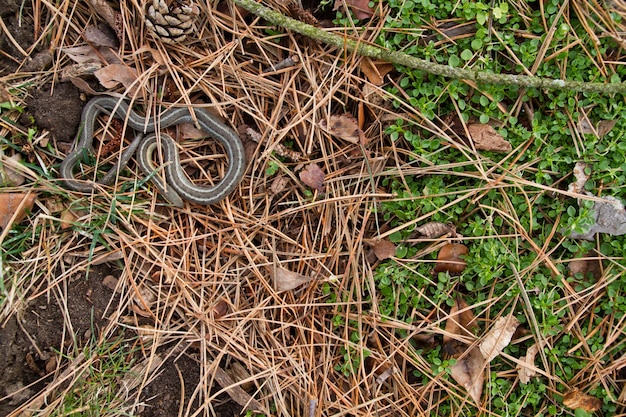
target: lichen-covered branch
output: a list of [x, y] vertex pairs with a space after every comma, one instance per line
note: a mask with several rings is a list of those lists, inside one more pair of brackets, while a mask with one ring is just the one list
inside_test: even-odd
[[438, 64], [411, 56], [401, 52], [390, 51], [378, 46], [363, 43], [356, 39], [343, 35], [343, 36], [323, 30], [288, 17], [263, 5], [252, 0], [231, 0], [237, 5], [275, 25], [279, 26], [333, 46], [368, 57], [389, 62], [433, 74], [449, 78], [460, 79], [489, 84], [512, 85], [523, 87], [532, 87], [542, 89], [555, 89], [594, 93], [611, 94], [626, 94], [626, 83], [602, 83], [573, 81], [509, 74], [496, 74]]

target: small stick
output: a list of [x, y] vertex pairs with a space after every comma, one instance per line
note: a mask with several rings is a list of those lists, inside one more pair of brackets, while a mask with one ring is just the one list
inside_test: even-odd
[[299, 57], [296, 55], [292, 55], [285, 59], [275, 64], [274, 64], [267, 68], [262, 71], [263, 74], [276, 71], [290, 67], [294, 66], [300, 62]]

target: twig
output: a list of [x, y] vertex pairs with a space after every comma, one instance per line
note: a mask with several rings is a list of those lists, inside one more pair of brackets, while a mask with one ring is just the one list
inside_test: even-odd
[[438, 64], [414, 57], [401, 52], [385, 50], [381, 47], [363, 42], [352, 38], [331, 33], [288, 17], [251, 0], [232, 0], [235, 4], [275, 25], [280, 26], [319, 41], [344, 49], [349, 52], [355, 52], [363, 56], [385, 61], [441, 76], [454, 79], [460, 79], [489, 84], [512, 85], [529, 88], [567, 90], [579, 92], [613, 94], [621, 94], [626, 93], [626, 83], [603, 83], [572, 81], [511, 74], [496, 74]]

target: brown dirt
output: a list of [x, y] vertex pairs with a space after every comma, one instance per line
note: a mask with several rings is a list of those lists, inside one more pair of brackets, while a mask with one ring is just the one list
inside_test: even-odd
[[[22, 403], [41, 390], [50, 380], [46, 375], [57, 359], [57, 352], [67, 352], [72, 346], [74, 351], [86, 346], [93, 338], [97, 338], [101, 330], [106, 324], [105, 310], [112, 298], [114, 303], [116, 295], [112, 291], [101, 284], [103, 277], [111, 272], [106, 267], [97, 267], [87, 277], [83, 274], [77, 275], [67, 288], [67, 311], [70, 315], [65, 318], [58, 301], [42, 296], [30, 301], [21, 313], [12, 317], [0, 330], [0, 351], [8, 353], [0, 356], [0, 373], [3, 377], [3, 384], [0, 388], [0, 398], [9, 397], [0, 403], [0, 415], [5, 416]], [[69, 334], [69, 324], [74, 334]]]

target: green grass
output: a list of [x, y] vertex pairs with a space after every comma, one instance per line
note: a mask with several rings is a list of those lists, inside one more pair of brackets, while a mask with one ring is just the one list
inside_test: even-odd
[[[472, 306], [480, 324], [479, 337], [499, 314], [513, 313], [531, 333], [535, 318], [541, 334], [509, 345], [504, 353], [518, 358], [538, 338], [550, 341], [543, 350], [552, 369], [545, 369], [551, 377], [536, 377], [526, 386], [516, 380], [515, 363], [500, 356], [491, 363], [483, 397], [492, 415], [574, 415], [560, 403], [560, 395], [575, 387], [604, 401], [601, 412], [608, 416], [625, 410], [617, 401], [622, 387], [605, 381], [601, 369], [626, 353], [624, 338], [626, 243], [624, 236], [598, 235], [593, 243], [566, 238], [572, 232], [582, 233], [591, 227], [590, 202], [580, 204], [562, 193], [573, 180], [570, 174], [576, 161], [586, 161], [590, 167], [586, 189], [594, 195], [611, 195], [625, 200], [626, 169], [626, 104], [622, 97], [488, 85], [474, 86], [399, 67], [401, 76], [389, 90], [399, 111], [417, 112], [416, 122], [400, 120], [386, 129], [397, 147], [412, 150], [402, 163], [408, 172], [425, 172], [386, 179], [381, 183], [397, 195], [396, 199], [382, 203], [379, 216], [396, 230], [388, 237], [398, 244], [397, 259], [383, 262], [374, 273], [375, 287], [370, 289], [371, 300], [376, 300], [375, 310], [387, 318], [420, 325], [435, 312], [448, 311], [457, 292]], [[388, 14], [377, 40], [379, 45], [440, 63], [498, 73], [521, 73], [532, 70], [534, 75], [558, 79], [618, 82], [626, 78], [625, 65], [602, 65], [603, 59], [621, 49], [611, 37], [592, 38], [585, 27], [599, 16], [578, 14], [571, 8], [561, 14], [561, 1], [544, 2], [543, 12], [536, 2], [507, 2], [401, 1], [389, 0], [379, 4]], [[461, 275], [431, 274], [437, 251], [428, 251], [430, 243], [405, 244], [414, 227], [427, 221], [453, 223], [468, 245], [467, 267]], [[450, 147], [450, 139], [432, 131], [433, 124], [443, 129], [450, 114], [466, 122], [496, 123], [498, 132], [512, 144], [514, 150], [510, 156]], [[458, 22], [475, 21], [475, 35], [450, 41], [441, 36], [424, 45], [420, 31], [448, 18]], [[568, 274], [567, 262], [594, 249], [605, 259], [604, 283], [587, 276]], [[438, 347], [414, 352], [431, 366], [414, 372], [424, 385], [444, 375], [449, 365]], [[463, 388], [444, 392], [433, 415], [478, 415], [474, 404], [458, 400], [464, 397]], [[603, 137], [577, 131], [577, 121], [586, 116], [593, 125], [605, 120], [616, 120], [616, 126]], [[525, 289], [519, 289], [511, 265], [523, 273]], [[573, 300], [579, 297], [593, 305], [577, 317], [581, 305]], [[521, 291], [528, 291], [531, 305], [524, 305], [519, 296]], [[345, 373], [351, 362], [347, 357], [340, 367]], [[339, 14], [337, 22], [349, 25], [345, 16]], [[594, 288], [600, 289], [596, 297], [586, 296]], [[622, 18], [614, 12], [611, 16], [617, 24]]]

